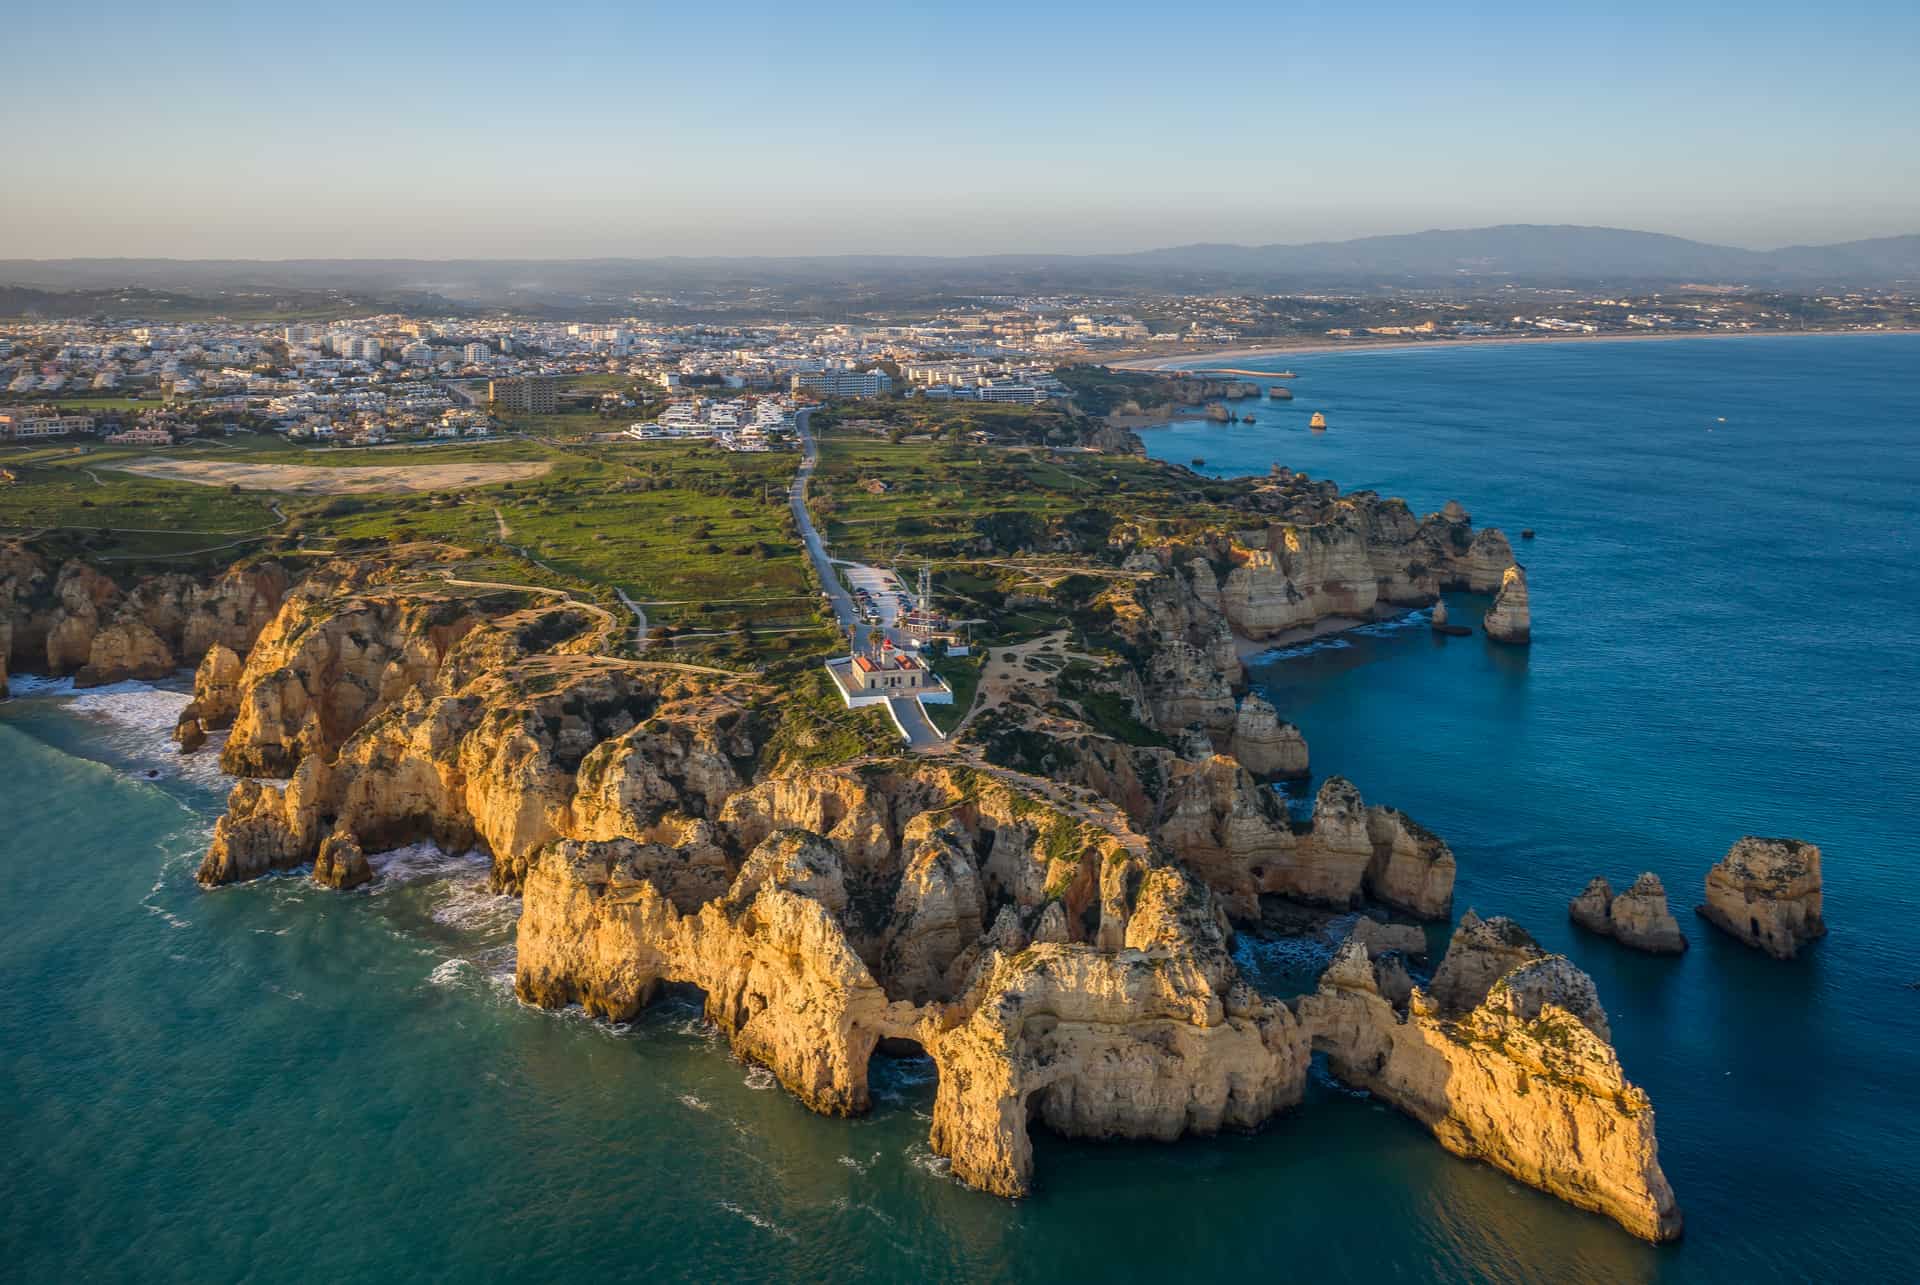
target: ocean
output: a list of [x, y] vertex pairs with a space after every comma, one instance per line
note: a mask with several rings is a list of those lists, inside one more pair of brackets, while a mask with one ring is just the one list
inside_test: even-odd
[[[1038, 1194], [1014, 1203], [964, 1190], [926, 1148], [932, 1064], [876, 1059], [876, 1110], [853, 1122], [813, 1116], [728, 1052], [689, 996], [669, 999], [626, 1026], [522, 1008], [510, 993], [515, 902], [488, 894], [481, 859], [419, 847], [383, 857], [373, 890], [338, 896], [287, 876], [205, 894], [191, 880], [225, 791], [207, 755], [182, 761], [165, 739], [186, 694], [179, 682], [98, 690], [27, 679], [0, 709], [0, 1088], [0, 1264], [16, 1280], [660, 1279], [1154, 1280], [1265, 1276], [1412, 1281], [1734, 1281], [1920, 1279], [1920, 848], [1911, 817], [1920, 794], [1920, 546], [1920, 338], [1890, 336], [1498, 347], [1288, 357], [1296, 401], [1256, 406], [1254, 424], [1181, 423], [1142, 433], [1152, 454], [1219, 474], [1264, 473], [1274, 461], [1434, 509], [1451, 497], [1512, 536], [1533, 588], [1533, 648], [1433, 637], [1418, 616], [1261, 657], [1252, 679], [1309, 737], [1316, 775], [1338, 772], [1446, 836], [1460, 862], [1456, 909], [1508, 914], [1595, 976], [1628, 1074], [1652, 1095], [1665, 1167], [1688, 1219], [1685, 1241], [1658, 1248], [1441, 1149], [1412, 1121], [1315, 1075], [1305, 1106], [1256, 1134], [1156, 1145], [1037, 1140]], [[1707, 867], [1745, 832], [1805, 837], [1825, 850], [1829, 936], [1798, 962], [1780, 964], [1719, 936], [1690, 914]], [[1661, 875], [1694, 949], [1678, 960], [1641, 956], [1572, 929], [1564, 905], [1596, 873], [1621, 887], [1649, 868]], [[1299, 953], [1242, 940], [1246, 971], [1278, 988], [1299, 971]], [[1484, 599], [1452, 595], [1454, 620], [1476, 624]]]

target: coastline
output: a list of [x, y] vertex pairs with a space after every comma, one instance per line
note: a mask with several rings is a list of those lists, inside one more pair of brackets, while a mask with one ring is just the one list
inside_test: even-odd
[[1917, 335], [1920, 329], [1738, 331], [1628, 334], [1553, 334], [1422, 340], [1350, 341], [1346, 342], [1313, 339], [1211, 350], [1158, 357], [1138, 357], [1102, 363], [1110, 369], [1149, 372], [1192, 371], [1196, 363], [1251, 360], [1298, 355], [1449, 349], [1488, 346], [1556, 345], [1564, 344], [1668, 342], [1695, 339], [1769, 339], [1823, 336]]

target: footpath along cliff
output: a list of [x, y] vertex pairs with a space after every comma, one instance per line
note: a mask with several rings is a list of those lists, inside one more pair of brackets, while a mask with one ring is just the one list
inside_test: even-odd
[[[1311, 823], [1295, 822], [1259, 780], [1291, 769], [1294, 743], [1276, 716], [1233, 699], [1177, 751], [1147, 721], [1132, 745], [1080, 719], [1071, 700], [990, 719], [990, 736], [945, 757], [905, 758], [885, 749], [822, 765], [795, 743], [794, 684], [689, 672], [604, 656], [614, 623], [591, 606], [453, 586], [413, 568], [327, 564], [290, 592], [250, 647], [208, 651], [196, 679], [196, 724], [232, 726], [222, 762], [241, 774], [198, 875], [210, 887], [311, 864], [324, 883], [349, 888], [369, 876], [364, 855], [419, 840], [490, 853], [495, 886], [522, 896], [515, 988], [530, 1003], [629, 1018], [672, 982], [695, 985], [738, 1055], [768, 1066], [803, 1103], [831, 1115], [866, 1110], [868, 1062], [883, 1040], [922, 1048], [940, 1074], [930, 1140], [964, 1182], [1008, 1196], [1033, 1188], [1032, 1124], [1081, 1138], [1167, 1138], [1261, 1125], [1300, 1101], [1312, 1047], [1367, 1066], [1360, 1019], [1375, 1036], [1415, 1023], [1417, 1010], [1353, 1008], [1335, 972], [1299, 1011], [1246, 985], [1228, 952], [1232, 920], [1258, 917], [1263, 896], [1330, 908], [1377, 903], [1430, 919], [1449, 914], [1455, 859], [1440, 839], [1336, 777], [1323, 784]], [[1438, 1055], [1405, 1053], [1376, 1090], [1430, 1122], [1443, 1143], [1659, 1240], [1679, 1232], [1637, 1089], [1530, 1100], [1549, 1057], [1509, 1043], [1477, 1054], [1478, 1096], [1416, 1097]], [[1458, 945], [1429, 988], [1455, 1005], [1418, 1021], [1498, 1023], [1550, 1043], [1540, 1009], [1464, 995]], [[1535, 1100], [1576, 1112], [1567, 1146], [1543, 1123], [1504, 1139], [1485, 1120], [1529, 1121]], [[1610, 1057], [1602, 1022], [1581, 1054], [1585, 1086], [1600, 1086]], [[1135, 668], [1109, 677], [1142, 717], [1156, 716]], [[1259, 763], [1260, 775], [1210, 743], [1208, 725]], [[1054, 757], [1044, 773], [1023, 769], [1012, 743]], [[1382, 954], [1389, 995], [1401, 995], [1399, 956]], [[1169, 725], [1213, 696], [1170, 705]]]

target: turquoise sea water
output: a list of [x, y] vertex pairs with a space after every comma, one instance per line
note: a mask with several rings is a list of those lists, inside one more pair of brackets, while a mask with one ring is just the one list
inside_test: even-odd
[[[649, 1279], [1163, 1279], [1244, 1276], [1387, 1280], [1739, 1281], [1920, 1279], [1920, 847], [1911, 815], [1920, 793], [1920, 547], [1920, 339], [1871, 338], [1683, 342], [1294, 357], [1296, 402], [1256, 408], [1253, 426], [1179, 425], [1145, 434], [1154, 454], [1221, 472], [1264, 472], [1272, 460], [1405, 497], [1421, 512], [1458, 497], [1481, 522], [1540, 533], [1517, 547], [1534, 587], [1536, 645], [1527, 653], [1384, 626], [1263, 661], [1255, 680], [1308, 734], [1317, 772], [1338, 771], [1446, 835], [1461, 860], [1458, 907], [1510, 914], [1595, 975], [1629, 1074], [1653, 1096], [1666, 1169], [1689, 1219], [1685, 1242], [1658, 1249], [1441, 1150], [1401, 1116], [1316, 1080], [1305, 1108], [1257, 1134], [1158, 1146], [1038, 1141], [1039, 1195], [1011, 1204], [958, 1188], [924, 1146], [932, 1071], [924, 1061], [878, 1064], [876, 1112], [855, 1122], [815, 1118], [728, 1055], [689, 1000], [660, 1004], [628, 1029], [520, 1008], [510, 995], [513, 902], [487, 895], [480, 863], [419, 848], [386, 858], [377, 890], [338, 897], [288, 877], [203, 895], [190, 879], [225, 788], [201, 759], [183, 770], [164, 739], [184, 695], [134, 685], [80, 696], [35, 683], [0, 709], [0, 1263], [18, 1280]], [[1808, 837], [1826, 850], [1830, 936], [1799, 963], [1781, 965], [1716, 937], [1688, 914], [1709, 863], [1745, 831]], [[1571, 930], [1564, 903], [1595, 873], [1623, 884], [1644, 868], [1660, 872], [1695, 948], [1678, 961], [1638, 956]], [[1303, 431], [1318, 408], [1333, 431]]]

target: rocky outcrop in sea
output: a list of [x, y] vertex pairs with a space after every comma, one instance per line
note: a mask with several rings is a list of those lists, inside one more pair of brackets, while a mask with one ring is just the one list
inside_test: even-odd
[[1612, 937], [1630, 947], [1656, 954], [1679, 954], [1689, 946], [1668, 906], [1664, 887], [1656, 874], [1646, 872], [1625, 892], [1616, 896], [1607, 880], [1597, 877], [1569, 905], [1569, 917], [1586, 930]]
[[1736, 842], [1721, 861], [1711, 868], [1705, 880], [1705, 901], [1695, 909], [1701, 917], [1735, 938], [1778, 959], [1790, 959], [1827, 932], [1823, 916], [1822, 855], [1818, 846], [1794, 839], [1745, 836]]
[[1298, 1015], [1315, 1052], [1324, 1052], [1335, 1078], [1371, 1093], [1421, 1122], [1450, 1151], [1487, 1163], [1568, 1203], [1609, 1216], [1636, 1235], [1655, 1242], [1679, 1238], [1684, 1220], [1659, 1163], [1653, 1111], [1644, 1092], [1626, 1080], [1612, 1046], [1610, 1030], [1591, 979], [1564, 957], [1545, 953], [1520, 927], [1505, 919], [1483, 920], [1471, 912], [1463, 919], [1431, 984], [1408, 987], [1390, 958], [1372, 959], [1361, 940], [1348, 941], [1313, 993], [1297, 1001]]

